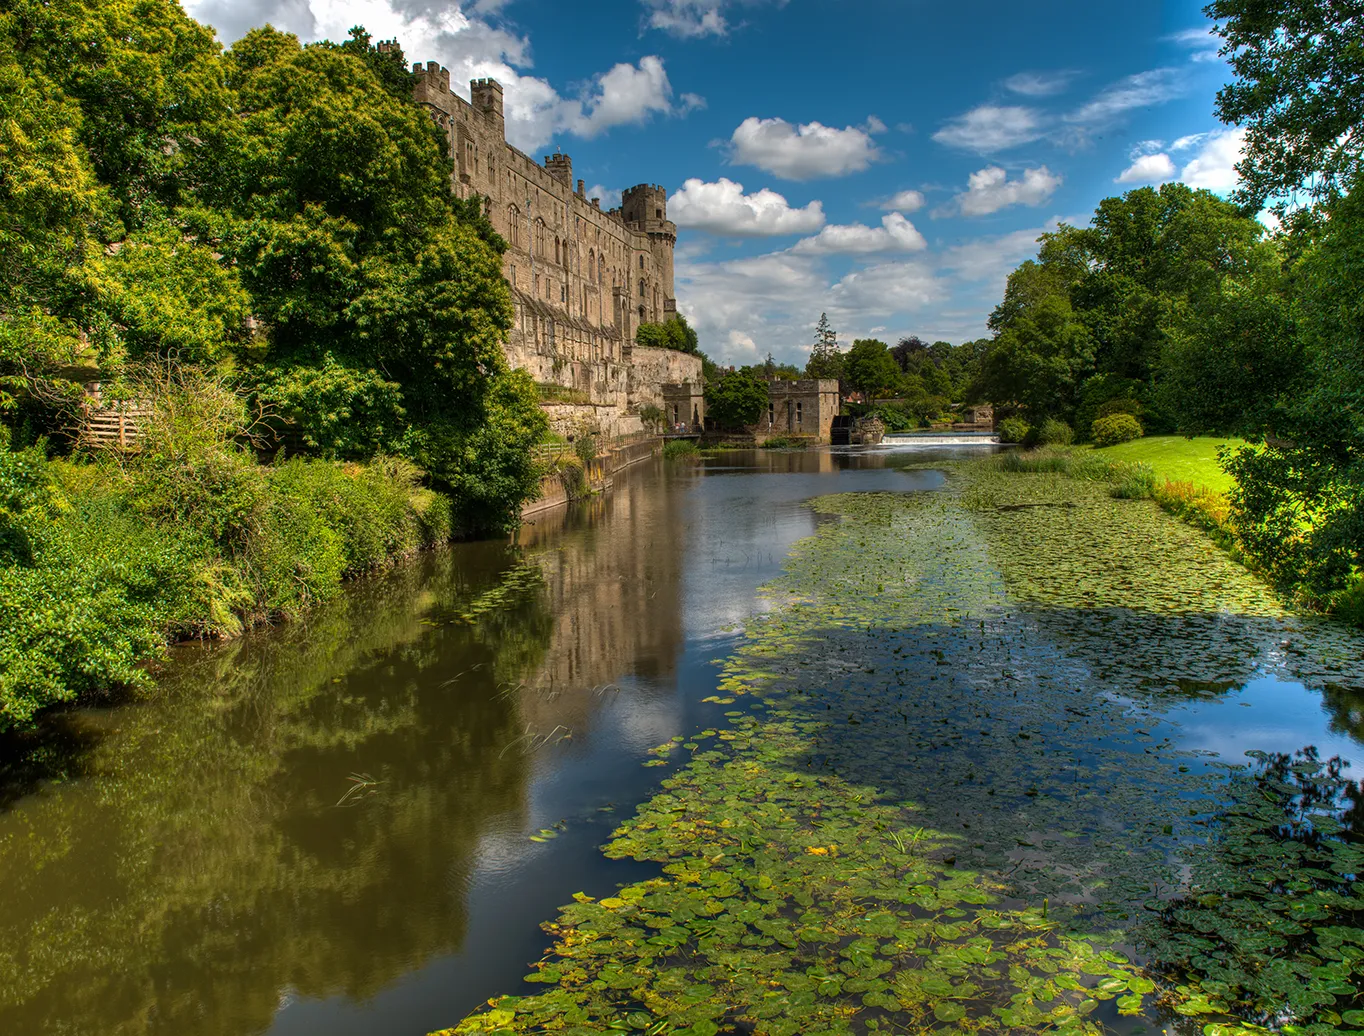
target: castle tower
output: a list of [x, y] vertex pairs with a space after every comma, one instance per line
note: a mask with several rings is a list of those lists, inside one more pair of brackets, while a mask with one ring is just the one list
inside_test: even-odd
[[545, 169], [554, 177], [567, 186], [572, 187], [572, 163], [569, 155], [557, 153], [545, 157], [544, 164]]
[[673, 253], [677, 236], [677, 226], [666, 218], [667, 191], [659, 185], [640, 184], [623, 191], [621, 214], [627, 226], [647, 234], [655, 268], [660, 272], [663, 310], [666, 315], [676, 311], [673, 270]]
[[475, 111], [483, 115], [494, 123], [500, 136], [505, 140], [505, 128], [503, 98], [503, 88], [494, 78], [472, 80], [470, 86], [472, 105]]

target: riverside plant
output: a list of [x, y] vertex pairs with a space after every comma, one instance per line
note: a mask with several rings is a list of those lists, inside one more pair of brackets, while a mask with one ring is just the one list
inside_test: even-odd
[[[1226, 1034], [1256, 1032], [1257, 1016], [1203, 986], [1217, 979], [1199, 967], [1143, 969], [1130, 949], [1139, 927], [1177, 899], [1182, 851], [1206, 838], [1220, 776], [1160, 728], [1167, 703], [1211, 693], [1265, 641], [1292, 635], [1313, 645], [1293, 656], [1294, 678], [1316, 680], [1364, 654], [1360, 640], [1314, 627], [1296, 630], [1269, 592], [1191, 528], [1110, 497], [1104, 486], [1049, 473], [1022, 480], [982, 465], [956, 471], [945, 493], [849, 495], [816, 500], [814, 509], [833, 518], [795, 549], [770, 594], [780, 607], [751, 625], [711, 701], [725, 722], [658, 746], [649, 764], [669, 771], [658, 793], [614, 833], [605, 855], [654, 863], [658, 874], [604, 895], [579, 894], [545, 930], [554, 945], [527, 978], [538, 994], [495, 999], [451, 1033], [632, 1032], [657, 1034], [903, 1032], [1104, 1032], [1122, 1015], [1153, 1021], [1184, 1012]], [[1123, 710], [1112, 707], [1115, 690], [1130, 698]]]

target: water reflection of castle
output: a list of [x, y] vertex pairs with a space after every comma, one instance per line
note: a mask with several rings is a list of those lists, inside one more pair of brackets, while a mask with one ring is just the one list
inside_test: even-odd
[[541, 665], [521, 676], [520, 711], [529, 728], [549, 730], [558, 725], [580, 731], [586, 729], [596, 706], [623, 679], [664, 680], [673, 674], [683, 642], [682, 583], [685, 540], [681, 511], [686, 485], [638, 470], [619, 473], [614, 491], [577, 508], [547, 512], [520, 530], [515, 540], [544, 572], [548, 608], [555, 624]]

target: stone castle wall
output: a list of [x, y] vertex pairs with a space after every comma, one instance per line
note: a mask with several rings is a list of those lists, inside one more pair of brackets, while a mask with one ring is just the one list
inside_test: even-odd
[[[454, 162], [453, 189], [460, 197], [483, 196], [491, 222], [508, 243], [503, 269], [513, 290], [516, 319], [506, 347], [511, 365], [528, 370], [535, 380], [587, 392], [592, 403], [624, 411], [661, 400], [662, 381], [700, 380], [700, 359], [675, 352], [665, 365], [632, 344], [641, 322], [661, 322], [676, 312], [673, 271], [676, 226], [666, 219], [666, 191], [658, 185], [640, 185], [624, 191], [621, 208], [606, 211], [584, 194], [583, 180], [573, 181], [571, 159], [563, 154], [547, 155], [544, 166], [506, 142], [502, 87], [492, 79], [471, 82], [471, 103], [451, 91], [448, 71], [434, 62], [414, 65], [415, 97], [447, 133]], [[667, 376], [654, 379], [661, 366]]]

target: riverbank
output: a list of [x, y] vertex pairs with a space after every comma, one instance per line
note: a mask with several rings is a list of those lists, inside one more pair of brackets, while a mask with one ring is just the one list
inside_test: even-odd
[[265, 467], [244, 451], [226, 447], [195, 457], [108, 458], [90, 462], [48, 461], [39, 447], [13, 453], [0, 442], [0, 480], [6, 496], [0, 527], [0, 730], [27, 725], [45, 708], [150, 682], [146, 666], [179, 639], [232, 637], [255, 625], [293, 617], [336, 596], [343, 582], [452, 537], [450, 498], [420, 486], [415, 466], [392, 458], [367, 465], [300, 459]]
[[[731, 726], [680, 736], [657, 749], [657, 764], [679, 767], [605, 848], [607, 856], [653, 863], [661, 871], [599, 900], [582, 895], [545, 929], [556, 945], [530, 976], [545, 992], [496, 1000], [450, 1033], [597, 1032], [609, 1027], [685, 1034], [919, 1031], [946, 1024], [961, 1032], [1111, 1031], [1125, 1015], [1150, 1024], [1183, 1013], [1233, 1030], [1266, 1006], [1216, 984], [1208, 970], [1143, 961], [1167, 908], [1198, 898], [1180, 869], [1214, 826], [1227, 771], [1182, 735], [1171, 717], [1187, 707], [1217, 710], [1257, 678], [1363, 690], [1364, 641], [1344, 628], [1286, 614], [1268, 590], [1197, 531], [1142, 501], [1114, 499], [1105, 486], [1052, 473], [1004, 474], [984, 462], [957, 468], [945, 493], [829, 496], [813, 506], [831, 519], [795, 549], [770, 594], [779, 607], [749, 625], [743, 647], [727, 661], [720, 699]], [[1328, 1018], [1336, 998], [1327, 998], [1302, 1012]], [[1319, 966], [1321, 958], [1300, 951], [1289, 968]], [[1234, 707], [1216, 712], [1228, 732], [1238, 725]]]

